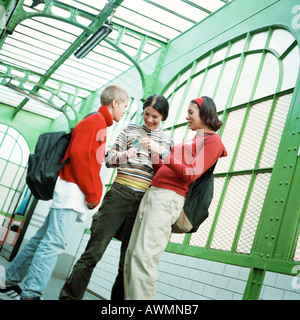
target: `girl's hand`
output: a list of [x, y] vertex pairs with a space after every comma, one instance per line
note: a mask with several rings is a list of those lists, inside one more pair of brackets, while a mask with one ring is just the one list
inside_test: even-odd
[[164, 148], [162, 147], [157, 143], [151, 139], [149, 138], [142, 138], [140, 141], [139, 145], [143, 147], [145, 149], [154, 154], [159, 154], [163, 152], [164, 150]]
[[128, 158], [128, 159], [132, 158], [136, 158], [137, 156], [137, 149], [135, 148], [131, 148], [129, 149], [126, 151], [125, 151]]
[[127, 150], [121, 153], [120, 152], [119, 159], [119, 163], [121, 163], [127, 160], [127, 159], [136, 158], [137, 158], [137, 150], [135, 148], [131, 148]]

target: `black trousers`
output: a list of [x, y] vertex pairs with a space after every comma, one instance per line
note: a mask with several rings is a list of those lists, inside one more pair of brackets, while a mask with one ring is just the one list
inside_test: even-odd
[[137, 212], [144, 193], [145, 192], [139, 192], [118, 183], [113, 183], [110, 189], [105, 196], [102, 204], [99, 210], [93, 217], [91, 228], [91, 235], [84, 252], [74, 266], [72, 272], [69, 276], [60, 292], [59, 299], [72, 300], [81, 300], [89, 283], [92, 274], [95, 267], [102, 257], [112, 238], [118, 233], [118, 239], [122, 241], [120, 253], [120, 258], [118, 272], [115, 282], [112, 289], [111, 300], [124, 300], [123, 268], [126, 251]]

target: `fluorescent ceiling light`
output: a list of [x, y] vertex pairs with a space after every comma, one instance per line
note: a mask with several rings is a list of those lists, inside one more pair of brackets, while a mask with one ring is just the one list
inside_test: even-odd
[[104, 39], [113, 31], [112, 26], [113, 25], [107, 22], [104, 22], [104, 24], [87, 40], [74, 54], [76, 58], [81, 59], [85, 57], [90, 51]]

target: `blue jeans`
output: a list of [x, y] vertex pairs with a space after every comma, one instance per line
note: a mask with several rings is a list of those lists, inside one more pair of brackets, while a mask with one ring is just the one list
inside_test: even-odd
[[32, 237], [14, 259], [6, 270], [6, 286], [18, 285], [25, 277], [27, 275], [21, 297], [25, 297], [30, 298], [42, 295], [55, 267], [57, 260], [57, 256], [64, 251], [67, 244], [67, 240], [69, 232], [77, 217], [77, 212], [70, 209], [51, 209], [43, 224], [33, 237]]

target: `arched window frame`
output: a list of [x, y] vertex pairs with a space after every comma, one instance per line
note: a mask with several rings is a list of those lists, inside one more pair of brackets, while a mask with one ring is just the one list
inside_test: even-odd
[[[185, 68], [173, 79], [169, 83], [163, 91], [165, 96], [169, 99], [172, 117], [164, 124], [164, 130], [170, 133], [178, 143], [182, 141], [177, 140], [183, 137], [183, 141], [192, 137], [193, 133], [189, 132], [188, 127], [181, 115], [191, 99], [204, 94], [202, 90], [210, 70], [217, 67], [219, 68], [216, 81], [216, 85], [211, 95], [215, 100], [226, 64], [235, 59], [240, 59], [227, 100], [224, 104], [224, 108], [219, 108], [218, 113], [224, 124], [219, 133], [222, 137], [230, 114], [235, 111], [245, 110], [237, 140], [237, 145], [233, 148], [234, 152], [231, 159], [230, 167], [226, 170], [220, 170], [221, 165], [217, 166], [215, 173], [215, 180], [220, 181], [219, 187], [221, 195], [215, 195], [215, 215], [201, 244], [197, 244], [197, 233], [190, 235], [172, 235], [167, 250], [174, 252], [183, 252], [182, 245], [186, 254], [199, 256], [199, 250], [203, 252], [210, 249], [227, 251], [233, 254], [251, 254], [253, 242], [258, 228], [260, 216], [256, 217], [255, 224], [251, 231], [251, 241], [244, 247], [239, 243], [247, 213], [247, 209], [251, 203], [256, 187], [262, 188], [265, 196], [272, 175], [275, 158], [274, 156], [272, 165], [266, 166], [260, 165], [261, 160], [275, 111], [284, 108], [284, 114], [279, 118], [282, 122], [281, 132], [278, 132], [279, 136], [276, 147], [279, 147], [281, 134], [287, 118], [293, 95], [294, 87], [297, 81], [298, 70], [295, 70], [294, 85], [290, 86], [285, 85], [284, 63], [287, 56], [292, 52], [298, 51], [298, 65], [299, 63], [299, 47], [295, 39], [281, 52], [271, 47], [272, 35], [281, 30], [288, 31], [280, 27], [273, 26], [266, 29], [253, 31], [232, 40], [212, 50]], [[214, 234], [222, 208], [226, 191], [231, 192], [235, 189], [229, 187], [230, 179], [236, 179], [236, 177], [247, 177], [247, 186], [244, 191], [244, 199], [240, 206], [241, 213], [237, 220], [230, 247], [214, 244]], [[257, 153], [257, 157], [253, 167], [235, 171], [235, 165], [243, 136], [252, 110], [261, 104], [268, 104], [269, 111]], [[234, 94], [237, 90], [245, 62], [247, 58], [258, 54], [261, 56], [249, 98], [239, 104], [234, 104]], [[269, 92], [264, 96], [255, 96], [263, 70], [267, 56], [275, 57], [278, 63], [278, 80], [273, 92]], [[188, 97], [192, 81], [197, 77], [203, 77], [196, 96]], [[251, 40], [264, 33], [266, 35], [264, 45], [256, 47], [251, 46]], [[240, 46], [242, 50], [232, 55], [230, 53], [234, 46]], [[264, 197], [262, 195], [258, 210], [262, 210]], [[214, 59], [216, 52], [221, 58]], [[179, 110], [172, 113], [172, 107]], [[297, 246], [296, 252], [300, 251]], [[201, 230], [203, 234], [203, 226]]]
[[[28, 144], [22, 135], [16, 130], [4, 124], [0, 124], [0, 161], [1, 165], [0, 176], [0, 185], [2, 197], [0, 203], [0, 217], [6, 215], [11, 215], [13, 212], [24, 190], [26, 183], [25, 179], [27, 163], [29, 154], [29, 148]], [[2, 217], [0, 225], [4, 219]], [[16, 150], [20, 150], [17, 154]]]

